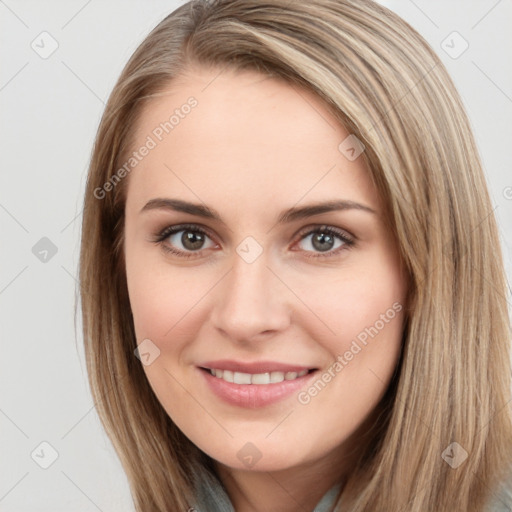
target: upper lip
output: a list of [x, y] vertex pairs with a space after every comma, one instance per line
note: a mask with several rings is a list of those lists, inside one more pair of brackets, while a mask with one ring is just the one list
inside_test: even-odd
[[299, 365], [288, 364], [271, 361], [245, 362], [230, 360], [217, 360], [215, 361], [208, 361], [200, 364], [199, 366], [203, 368], [225, 370], [236, 372], [255, 374], [275, 372], [277, 371], [286, 373], [287, 372], [299, 372], [305, 370], [311, 370], [315, 368]]

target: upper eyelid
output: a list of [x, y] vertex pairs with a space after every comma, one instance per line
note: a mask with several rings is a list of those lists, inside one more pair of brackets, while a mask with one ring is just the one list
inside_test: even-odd
[[157, 236], [162, 237], [167, 237], [180, 232], [188, 230], [191, 231], [198, 230], [196, 231], [204, 232], [210, 239], [214, 239], [217, 237], [211, 235], [211, 230], [205, 226], [201, 224], [193, 223], [185, 223], [179, 224], [167, 225], [162, 229], [157, 232]]
[[355, 240], [356, 237], [347, 230], [346, 229], [330, 225], [330, 224], [323, 223], [319, 224], [309, 225], [304, 227], [300, 229], [296, 232], [296, 236], [303, 235], [308, 235], [314, 232], [320, 232], [324, 230], [327, 231], [333, 231], [334, 233], [339, 235], [338, 231], [343, 232], [340, 234], [346, 235], [346, 237], [352, 239], [350, 240]]

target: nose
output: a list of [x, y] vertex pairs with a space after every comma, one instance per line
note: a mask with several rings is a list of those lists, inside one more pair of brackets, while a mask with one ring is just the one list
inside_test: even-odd
[[248, 263], [235, 252], [231, 270], [219, 284], [211, 317], [214, 326], [226, 337], [238, 342], [247, 342], [259, 340], [266, 338], [283, 330], [289, 325], [291, 312], [290, 292], [283, 283], [269, 267], [269, 262], [264, 251], [254, 262]]

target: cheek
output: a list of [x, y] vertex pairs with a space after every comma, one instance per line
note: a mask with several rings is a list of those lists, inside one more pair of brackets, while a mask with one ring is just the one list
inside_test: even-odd
[[[374, 260], [348, 269], [342, 277], [329, 283], [318, 282], [314, 288], [308, 287], [308, 304], [316, 314], [308, 323], [308, 335], [323, 347], [329, 355], [330, 362], [318, 377], [322, 382], [317, 382], [299, 397], [299, 402], [304, 405], [314, 401], [319, 414], [334, 397], [353, 413], [354, 427], [359, 419], [368, 413], [378, 402], [387, 388], [399, 358], [401, 348], [405, 308], [404, 304], [406, 285], [394, 261], [387, 262], [384, 254]], [[331, 391], [324, 392], [324, 388]]]
[[183, 376], [179, 374], [179, 364], [191, 339], [198, 334], [194, 330], [201, 326], [201, 320], [197, 318], [198, 309], [193, 308], [205, 293], [205, 286], [190, 278], [186, 271], [171, 268], [161, 262], [151, 265], [141, 257], [137, 259], [137, 253], [133, 252], [126, 262], [127, 279], [130, 301], [134, 322], [137, 344], [148, 338], [158, 349], [159, 353], [150, 364], [143, 367], [146, 376], [157, 398], [172, 418], [188, 418], [187, 421], [192, 421], [197, 411], [189, 410], [190, 397], [179, 383], [183, 381]]
[[145, 338], [150, 338], [159, 346], [165, 337], [188, 311], [193, 306], [194, 300], [200, 292], [197, 288], [197, 280], [191, 280], [186, 270], [171, 267], [165, 263], [160, 253], [153, 247], [146, 249], [142, 248], [127, 237], [125, 249], [126, 275], [129, 298], [138, 342]]
[[361, 312], [353, 311], [350, 317], [354, 319], [343, 338], [338, 351], [339, 368], [341, 377], [337, 384], [345, 389], [355, 389], [361, 397], [365, 397], [367, 403], [376, 405], [389, 383], [398, 362], [402, 343], [404, 320], [404, 310], [403, 297], [400, 287], [396, 288], [392, 287], [382, 288], [372, 296], [361, 297], [358, 302], [361, 306]]
[[323, 283], [320, 278], [314, 287], [308, 284], [303, 291], [303, 295], [307, 297], [307, 303], [314, 315], [310, 315], [312, 321], [308, 323], [315, 334], [311, 336], [324, 344], [329, 344], [331, 353], [348, 350], [351, 341], [358, 338], [364, 342], [365, 336], [369, 337], [368, 328], [375, 336], [374, 326], [378, 331], [381, 338], [398, 338], [401, 331], [401, 318], [400, 311], [404, 309], [403, 303], [405, 287], [402, 278], [395, 269], [380, 265], [365, 265], [358, 268], [348, 269], [340, 278]]
[[156, 340], [162, 337], [164, 333], [172, 327], [173, 313], [176, 309], [176, 300], [174, 294], [165, 293], [167, 286], [166, 280], [161, 280], [155, 279], [154, 273], [148, 270], [146, 266], [141, 264], [137, 265], [137, 260], [127, 261], [127, 280], [130, 303], [134, 320], [135, 329], [138, 343], [143, 338], [149, 338], [156, 342]]

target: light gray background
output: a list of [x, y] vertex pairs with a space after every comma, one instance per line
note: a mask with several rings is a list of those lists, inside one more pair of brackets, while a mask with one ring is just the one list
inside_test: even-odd
[[[5, 512], [133, 511], [127, 481], [116, 455], [100, 425], [88, 390], [79, 321], [75, 338], [74, 309], [82, 199], [87, 167], [95, 132], [107, 98], [125, 62], [150, 29], [182, 2], [158, 0], [88, 0], [56, 1], [0, 0], [0, 131], [2, 167], [0, 193], [1, 250], [0, 273], [1, 348], [0, 361], [0, 509]], [[467, 107], [484, 163], [501, 232], [509, 280], [512, 273], [512, 35], [512, 0], [475, 0], [471, 1], [383, 0], [385, 4], [406, 19], [430, 42], [452, 74]], [[45, 236], [58, 248], [43, 263], [31, 250]], [[443, 40], [457, 53], [463, 41], [452, 35], [456, 30], [470, 46], [455, 60], [440, 47]], [[55, 52], [44, 60], [30, 45], [34, 44], [40, 53], [51, 49], [52, 38], [59, 44]], [[41, 442], [48, 442], [59, 456], [46, 470], [39, 465], [52, 462], [52, 450]], [[52, 36], [39, 36], [45, 30]]]

